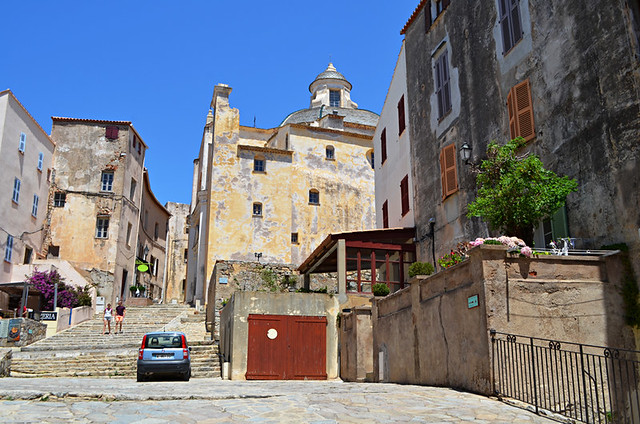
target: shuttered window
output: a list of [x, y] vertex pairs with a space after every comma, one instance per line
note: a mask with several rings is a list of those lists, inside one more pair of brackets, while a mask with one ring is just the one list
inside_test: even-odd
[[435, 67], [435, 90], [437, 98], [438, 108], [438, 119], [440, 120], [451, 111], [451, 99], [450, 78], [448, 66], [448, 51], [444, 50], [438, 57], [435, 62], [434, 69]]
[[20, 153], [24, 153], [25, 152], [26, 144], [26, 135], [25, 133], [21, 133], [20, 136], [19, 145], [18, 149]]
[[118, 138], [118, 127], [114, 126], [107, 126], [106, 129], [106, 137], [107, 139], [111, 139], [113, 140]]
[[389, 224], [388, 207], [388, 201], [385, 200], [385, 201], [382, 206], [382, 212], [383, 228], [389, 228]]
[[519, 10], [519, 0], [499, 0], [500, 27], [501, 27], [503, 42], [503, 55], [506, 55], [522, 38], [522, 29]]
[[507, 97], [507, 103], [509, 118], [509, 125], [511, 138], [522, 137], [527, 141], [532, 140], [535, 136], [535, 130], [533, 112], [531, 91], [528, 79], [523, 82], [518, 84], [511, 89]]
[[382, 131], [381, 136], [381, 165], [382, 163], [383, 165], [387, 158], [386, 141], [386, 129], [385, 127]]
[[442, 149], [440, 155], [441, 180], [442, 186], [442, 196], [443, 200], [458, 190], [457, 172], [456, 165], [456, 155], [455, 144], [450, 144]]
[[401, 193], [401, 198], [402, 216], [406, 215], [409, 211], [410, 208], [409, 203], [408, 177], [408, 175], [407, 174], [402, 180], [400, 185]]
[[399, 134], [400, 136], [403, 132], [405, 128], [405, 110], [404, 99], [404, 95], [403, 95], [398, 103], [398, 120]]

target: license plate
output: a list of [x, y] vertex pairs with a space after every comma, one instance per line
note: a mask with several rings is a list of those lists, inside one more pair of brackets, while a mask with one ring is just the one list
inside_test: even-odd
[[174, 355], [170, 353], [159, 353], [152, 355], [156, 358], [172, 358]]

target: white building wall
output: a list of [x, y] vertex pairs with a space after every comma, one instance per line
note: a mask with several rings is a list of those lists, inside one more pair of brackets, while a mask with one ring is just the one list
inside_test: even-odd
[[[408, 104], [406, 82], [406, 68], [404, 42], [403, 42], [392, 79], [374, 136], [375, 172], [375, 188], [376, 222], [377, 228], [383, 228], [383, 217], [382, 208], [384, 201], [388, 202], [389, 227], [414, 227], [413, 180], [411, 173], [411, 161], [409, 135], [409, 129], [410, 121], [408, 113]], [[402, 216], [400, 184], [402, 180], [408, 174], [409, 202], [409, 212]], [[405, 109], [405, 130], [399, 135], [398, 103], [404, 94]], [[385, 161], [382, 165], [381, 134], [386, 127], [386, 150], [387, 156]]]

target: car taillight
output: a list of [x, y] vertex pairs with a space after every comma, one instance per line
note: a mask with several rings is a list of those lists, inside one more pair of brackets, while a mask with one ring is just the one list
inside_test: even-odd
[[139, 351], [138, 359], [141, 360], [143, 359], [144, 348], [140, 348]]
[[138, 359], [142, 360], [143, 358], [144, 349], [146, 342], [147, 335], [144, 335], [142, 341], [141, 348], [140, 346], [139, 352]]
[[188, 359], [189, 357], [189, 350], [187, 348], [183, 348], [183, 357], [184, 359]]
[[183, 349], [187, 348], [186, 342], [186, 338], [185, 335], [183, 335], [181, 336], [182, 342], [182, 347]]

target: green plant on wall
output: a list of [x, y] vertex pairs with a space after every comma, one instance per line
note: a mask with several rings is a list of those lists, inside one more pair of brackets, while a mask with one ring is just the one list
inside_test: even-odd
[[432, 264], [427, 262], [413, 262], [409, 267], [408, 274], [409, 272], [409, 277], [413, 277], [417, 275], [430, 275], [434, 272], [434, 268]]
[[269, 269], [264, 269], [261, 273], [261, 277], [264, 283], [266, 289], [272, 292], [280, 291], [281, 288], [278, 282], [277, 274], [273, 270]]
[[527, 153], [518, 156], [517, 151], [526, 144], [524, 138], [518, 137], [501, 146], [494, 142], [489, 143], [487, 150], [487, 159], [482, 161], [476, 181], [478, 189], [476, 198], [468, 207], [468, 217], [480, 217], [488, 223], [493, 230], [500, 230], [506, 235], [519, 237], [529, 246], [533, 245], [533, 230], [540, 220], [548, 217], [562, 207], [568, 194], [577, 190], [577, 181], [564, 176], [561, 177], [546, 169], [537, 155]]
[[389, 288], [386, 284], [382, 283], [377, 283], [372, 286], [372, 293], [376, 296], [386, 296], [390, 293], [390, 289]]

